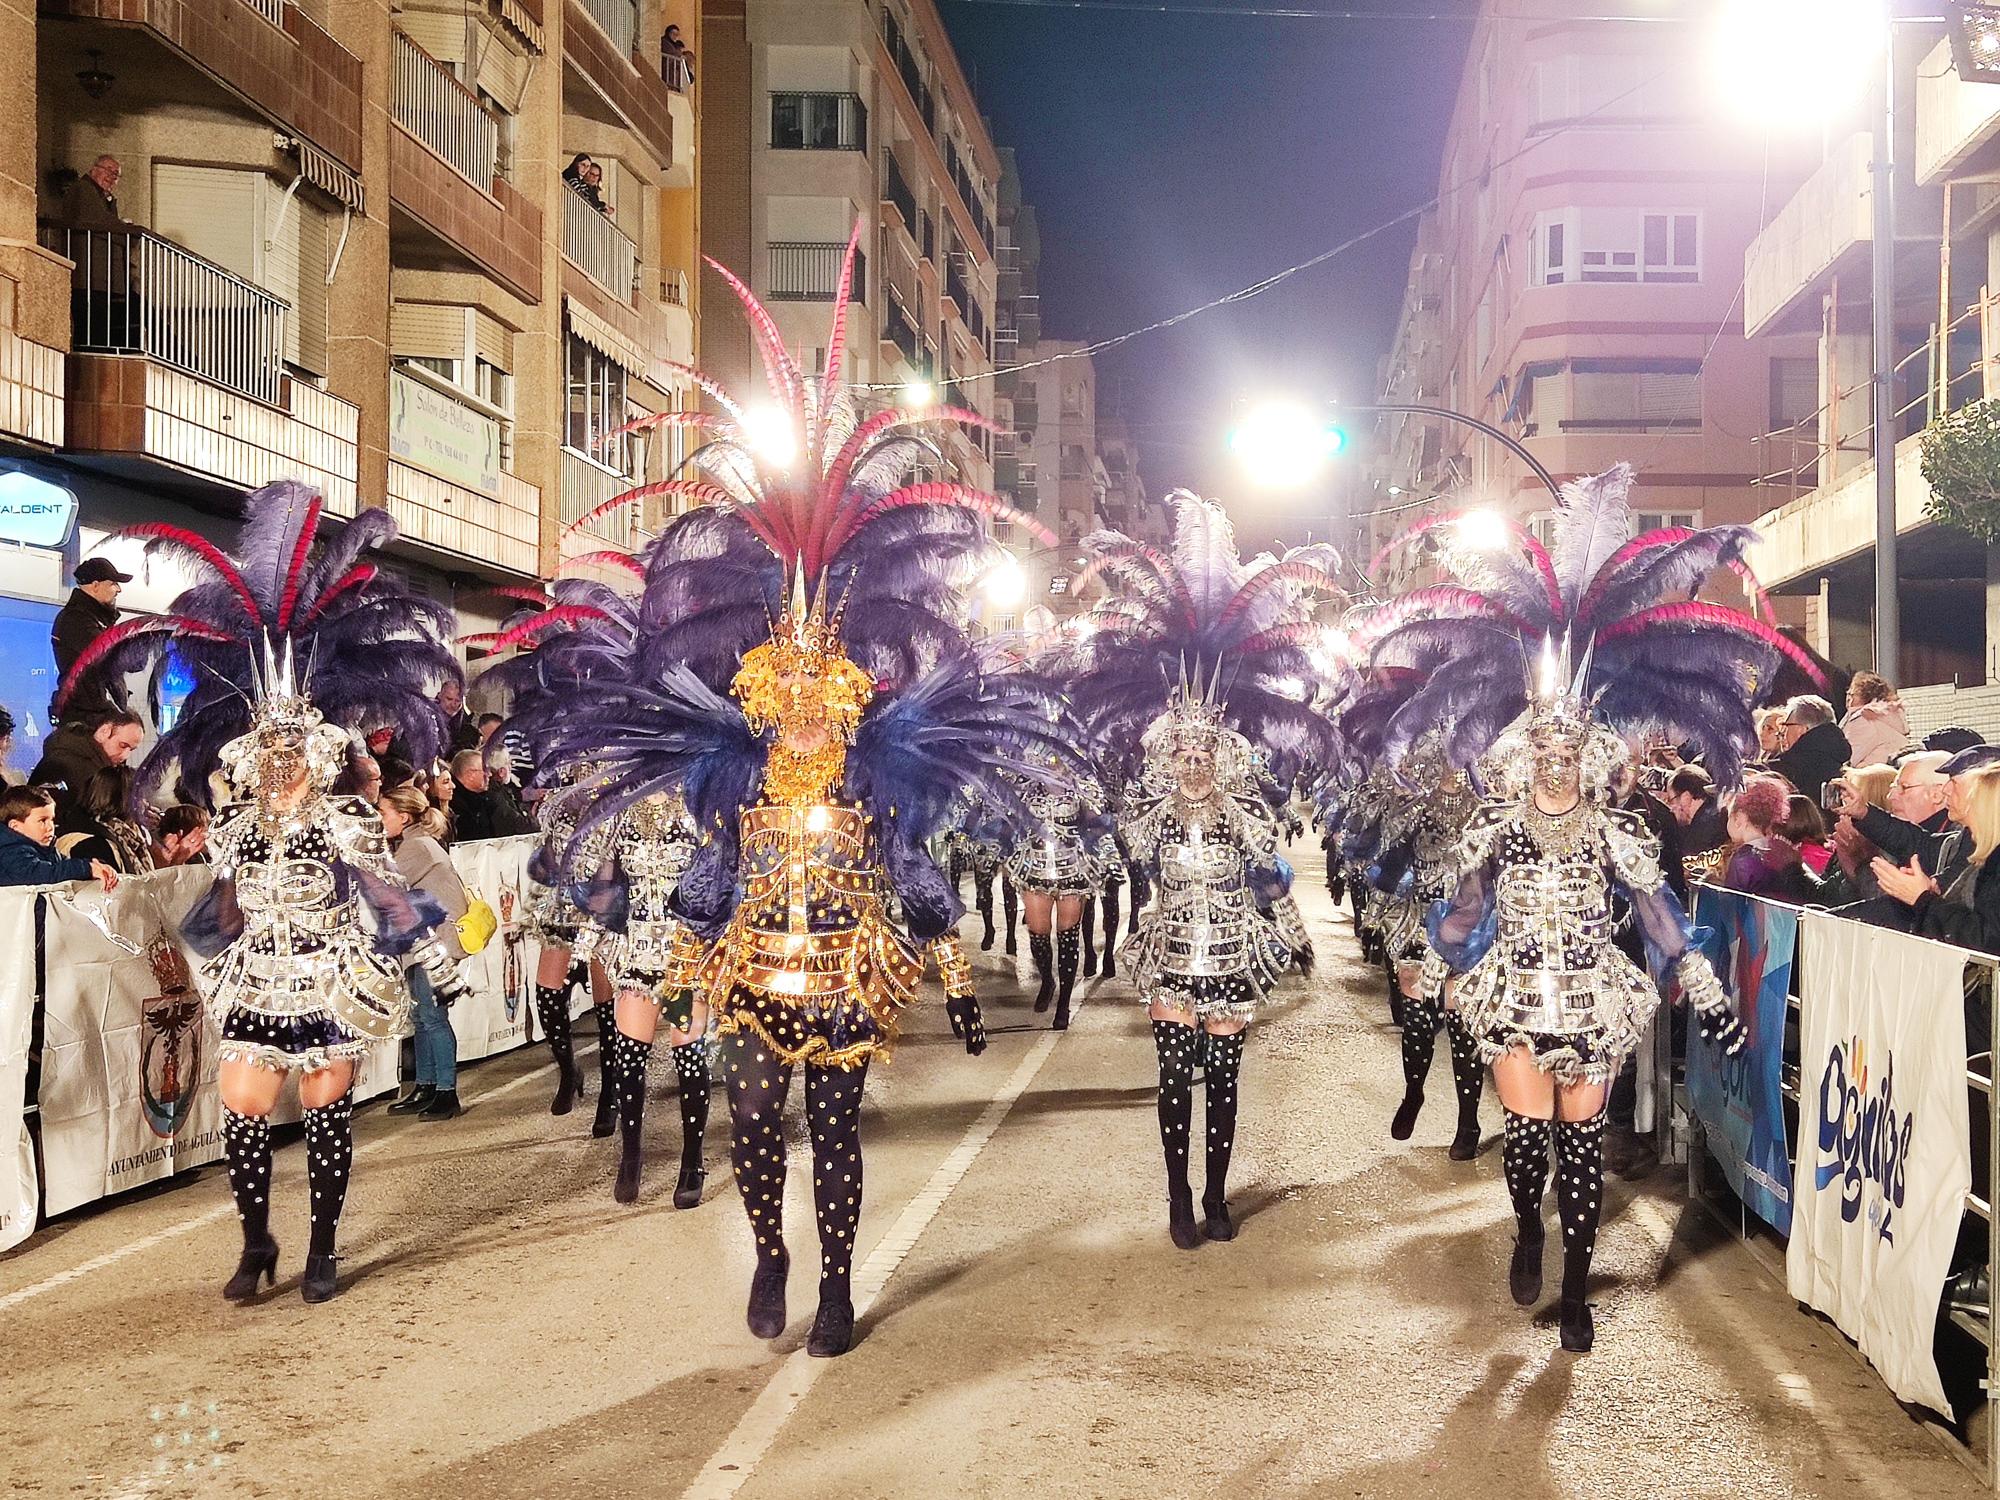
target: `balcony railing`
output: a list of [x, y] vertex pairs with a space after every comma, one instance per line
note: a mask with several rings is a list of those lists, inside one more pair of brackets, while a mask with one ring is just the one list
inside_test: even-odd
[[251, 8], [276, 27], [283, 29], [284, 21], [283, 15], [285, 0], [246, 0]]
[[613, 225], [612, 221], [573, 191], [563, 193], [564, 255], [591, 279], [621, 301], [629, 301], [637, 288], [639, 258], [636, 244]]
[[678, 268], [665, 268], [662, 272], [661, 299], [665, 304], [685, 309], [689, 307], [689, 292], [687, 274]]
[[497, 171], [498, 127], [494, 118], [468, 89], [445, 67], [400, 31], [395, 37], [394, 114], [397, 122], [482, 192], [490, 192]]
[[[561, 518], [566, 527], [605, 502], [634, 487], [634, 481], [572, 448], [561, 449]], [[635, 504], [624, 506], [600, 516], [585, 529], [615, 546], [629, 548], [633, 543], [637, 519]]]
[[883, 172], [882, 201], [894, 207], [900, 215], [905, 226], [914, 237], [917, 230], [917, 211], [914, 196], [893, 153], [885, 150], [883, 154], [884, 166]]
[[592, 20], [609, 36], [622, 56], [629, 58], [635, 53], [638, 31], [638, 6], [635, 0], [582, 0], [583, 7]]
[[866, 151], [868, 142], [866, 103], [855, 94], [826, 92], [773, 92], [771, 96], [771, 146], [775, 149]]
[[914, 326], [898, 300], [892, 297], [887, 300], [881, 324], [881, 336], [883, 340], [894, 345], [913, 368], [920, 368], [922, 363], [921, 342]]
[[73, 261], [73, 346], [78, 353], [141, 354], [257, 400], [276, 405], [283, 394], [285, 328], [290, 304], [231, 272], [146, 231], [134, 229], [90, 230], [51, 226], [43, 231], [43, 244]]
[[678, 93], [690, 93], [694, 84], [693, 65], [687, 57], [668, 54], [662, 57], [661, 69], [663, 80], [671, 91]]
[[[839, 242], [773, 242], [769, 244], [768, 297], [778, 301], [831, 301], [835, 297], [846, 246]], [[866, 269], [865, 252], [857, 249], [850, 289], [851, 300], [865, 303]]]

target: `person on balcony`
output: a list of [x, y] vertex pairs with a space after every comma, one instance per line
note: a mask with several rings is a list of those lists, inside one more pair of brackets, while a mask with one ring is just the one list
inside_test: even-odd
[[669, 24], [665, 29], [661, 43], [661, 71], [663, 80], [676, 91], [683, 91], [691, 87], [693, 80], [694, 54], [684, 44], [679, 34], [681, 28], [676, 24]]
[[609, 216], [611, 211], [601, 194], [602, 169], [587, 153], [577, 153], [561, 175], [565, 185], [601, 214]]
[[124, 227], [126, 223], [121, 214], [116, 190], [122, 175], [122, 165], [116, 157], [107, 153], [98, 157], [87, 172], [71, 183], [64, 193], [61, 217], [66, 226], [81, 229], [111, 229]]

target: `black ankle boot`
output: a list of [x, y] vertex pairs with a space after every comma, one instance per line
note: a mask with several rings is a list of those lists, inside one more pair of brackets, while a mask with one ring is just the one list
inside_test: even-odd
[[260, 1281], [270, 1285], [275, 1285], [275, 1269], [279, 1248], [275, 1240], [267, 1240], [261, 1244], [244, 1248], [236, 1271], [224, 1286], [223, 1293], [225, 1299], [237, 1303], [249, 1302], [256, 1296]]
[[1203, 1205], [1205, 1218], [1204, 1231], [1206, 1238], [1213, 1241], [1227, 1242], [1235, 1239], [1236, 1229], [1230, 1216], [1226, 1200], [1222, 1198], [1204, 1195]]
[[1169, 1227], [1171, 1240], [1178, 1249], [1191, 1250], [1199, 1247], [1202, 1237], [1194, 1216], [1191, 1194], [1187, 1189], [1170, 1190], [1169, 1207]]
[[980, 945], [981, 951], [992, 951], [996, 938], [996, 930], [991, 910], [981, 911], [983, 926], [983, 933]]
[[1082, 940], [1080, 927], [1072, 927], [1059, 933], [1056, 938], [1058, 982], [1058, 996], [1053, 1028], [1057, 1030], [1067, 1030], [1070, 1023], [1073, 993], [1077, 979]]
[[1590, 1352], [1594, 1341], [1594, 1322], [1590, 1306], [1586, 1300], [1565, 1298], [1560, 1303], [1560, 1343], [1563, 1350], [1579, 1353]]
[[337, 1291], [337, 1256], [332, 1254], [308, 1255], [301, 1284], [301, 1295], [304, 1302], [316, 1304], [330, 1300]]
[[417, 1117], [423, 1122], [438, 1122], [457, 1118], [464, 1110], [454, 1089], [434, 1092], [430, 1101]]
[[1050, 934], [1030, 932], [1029, 947], [1040, 982], [1033, 1005], [1034, 1010], [1037, 1014], [1047, 1012], [1055, 996], [1054, 953], [1054, 941]]
[[1538, 1303], [1543, 1289], [1543, 1266], [1545, 1234], [1538, 1230], [1533, 1236], [1517, 1235], [1509, 1270], [1509, 1288], [1512, 1299], [1518, 1306], [1531, 1307]]
[[748, 1327], [754, 1336], [763, 1339], [775, 1339], [782, 1334], [787, 1323], [786, 1302], [786, 1287], [789, 1269], [789, 1254], [787, 1250], [775, 1263], [767, 1264], [761, 1261], [753, 1274], [747, 1312]]
[[672, 1198], [673, 1205], [676, 1209], [685, 1210], [695, 1208], [700, 1204], [705, 1183], [705, 1169], [698, 1163], [691, 1164], [683, 1161]]
[[1399, 1141], [1408, 1140], [1412, 1134], [1424, 1101], [1424, 1095], [1420, 1088], [1407, 1091], [1392, 1121], [1390, 1132], [1392, 1139]]
[[1454, 1161], [1469, 1161], [1478, 1157], [1481, 1141], [1481, 1131], [1476, 1109], [1469, 1115], [1461, 1113], [1457, 1130], [1448, 1152], [1449, 1158]]
[[421, 1112], [427, 1108], [438, 1093], [432, 1085], [420, 1084], [414, 1087], [410, 1093], [387, 1106], [386, 1113], [400, 1114]]
[[807, 1352], [811, 1357], [824, 1358], [838, 1357], [849, 1351], [852, 1341], [855, 1315], [851, 1300], [845, 1297], [820, 1302], [806, 1345]]

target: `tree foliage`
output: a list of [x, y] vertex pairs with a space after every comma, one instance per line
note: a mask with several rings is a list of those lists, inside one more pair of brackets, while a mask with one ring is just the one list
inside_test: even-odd
[[1931, 490], [1926, 512], [1932, 520], [1959, 528], [1989, 543], [2000, 541], [2000, 400], [1982, 400], [1960, 408], [1928, 427], [1922, 437], [1922, 473]]

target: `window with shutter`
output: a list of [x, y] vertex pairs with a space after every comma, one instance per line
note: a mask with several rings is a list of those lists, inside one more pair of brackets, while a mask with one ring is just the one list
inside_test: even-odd
[[156, 233], [248, 280], [257, 281], [257, 258], [264, 234], [261, 219], [261, 185], [268, 181], [264, 174], [246, 170], [158, 163], [153, 170], [153, 227]]
[[267, 289], [291, 303], [292, 312], [287, 319], [284, 358], [290, 364], [318, 376], [328, 373], [329, 288], [325, 282], [338, 232], [331, 215], [323, 211], [303, 189], [291, 194], [288, 205], [284, 189], [264, 178], [264, 219], [270, 243], [262, 246], [262, 272], [258, 279]]
[[[395, 359], [462, 362], [466, 356], [465, 308], [453, 304], [399, 303], [393, 304], [391, 316], [391, 351]], [[454, 372], [449, 378], [457, 380]]]

